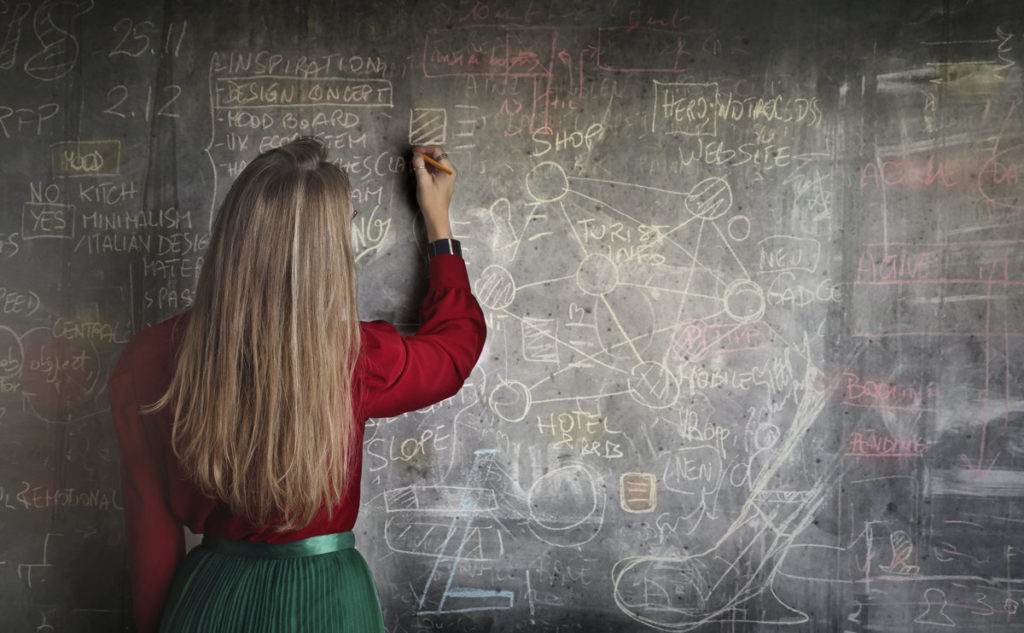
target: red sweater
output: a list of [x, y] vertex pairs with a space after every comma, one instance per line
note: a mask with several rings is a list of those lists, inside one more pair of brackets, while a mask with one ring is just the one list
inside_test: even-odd
[[[344, 497], [329, 519], [326, 507], [307, 527], [291, 532], [278, 532], [269, 526], [254, 526], [243, 517], [232, 515], [225, 505], [198, 492], [181, 471], [170, 445], [172, 417], [167, 409], [152, 415], [140, 414], [140, 405], [151, 403], [166, 391], [174, 368], [177, 340], [175, 327], [182, 314], [140, 332], [128, 343], [108, 383], [111, 408], [121, 447], [121, 473], [136, 623], [140, 633], [157, 631], [165, 598], [176, 568], [184, 556], [183, 525], [193, 532], [224, 538], [271, 542], [285, 542], [353, 529], [359, 505], [361, 454], [356, 458], [356, 469]], [[415, 334], [404, 338], [391, 325], [381, 321], [361, 323], [362, 346], [355, 377], [358, 439], [361, 443], [366, 418], [388, 417], [425, 407], [455, 394], [466, 380], [481, 352], [486, 332], [482, 313], [472, 294], [462, 258], [441, 254], [430, 261], [430, 288], [421, 310], [421, 325]]]

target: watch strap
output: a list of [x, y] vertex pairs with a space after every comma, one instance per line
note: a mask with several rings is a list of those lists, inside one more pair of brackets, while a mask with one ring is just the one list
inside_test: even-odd
[[445, 254], [450, 254], [462, 257], [461, 243], [455, 239], [446, 238], [433, 241], [428, 244], [428, 257], [432, 258], [438, 255]]

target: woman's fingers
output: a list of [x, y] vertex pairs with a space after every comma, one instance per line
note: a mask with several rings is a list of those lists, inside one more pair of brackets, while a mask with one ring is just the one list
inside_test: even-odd
[[[453, 164], [448, 155], [444, 150], [442, 146], [436, 145], [431, 145], [427, 146], [413, 146], [413, 171], [437, 172], [448, 173], [453, 176], [457, 173]], [[433, 160], [433, 164], [429, 161], [424, 159], [425, 156]]]
[[433, 179], [428, 169], [424, 158], [422, 152], [418, 152], [414, 151], [412, 159], [412, 167], [413, 173], [417, 180], [418, 188], [428, 185]]

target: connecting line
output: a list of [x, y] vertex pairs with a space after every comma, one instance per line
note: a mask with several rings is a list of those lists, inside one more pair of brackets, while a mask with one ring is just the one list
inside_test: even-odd
[[785, 536], [785, 534], [779, 527], [775, 525], [773, 518], [766, 514], [764, 511], [756, 501], [751, 500], [750, 505], [762, 519], [766, 523], [765, 527], [773, 532], [777, 537], [781, 536]]
[[716, 223], [711, 222], [711, 225], [718, 234], [723, 244], [733, 257], [740, 268], [746, 276], [747, 280], [753, 280], [750, 274], [746, 269], [742, 262], [723, 233]]
[[625, 390], [616, 392], [595, 394], [593, 395], [575, 395], [562, 398], [555, 398], [543, 400], [530, 400], [534, 404], [549, 403], [591, 399], [604, 398], [630, 394], [631, 390]]
[[661, 238], [666, 238], [673, 233], [685, 227], [694, 221], [702, 219], [695, 215], [692, 215], [691, 217], [680, 224], [661, 235]]
[[552, 279], [548, 279], [515, 286], [517, 291], [525, 288], [563, 281], [575, 279], [575, 275], [570, 275], [565, 277]]
[[798, 347], [775, 329], [771, 324], [764, 320], [764, 323], [774, 335], [778, 337], [789, 349], [794, 350], [797, 355], [810, 364], [811, 360], [806, 354], [802, 353], [802, 348]]
[[636, 357], [641, 363], [645, 360], [634, 345], [630, 336], [615, 313], [612, 307], [605, 296], [603, 294], [601, 298], [614, 322]]
[[991, 317], [993, 296], [992, 295], [992, 282], [995, 272], [995, 266], [992, 266], [989, 273], [989, 282], [987, 290], [984, 336], [984, 367], [985, 371], [984, 386], [984, 395], [982, 399], [982, 422], [980, 432], [980, 444], [978, 468], [982, 468], [984, 464], [987, 434], [987, 427], [989, 419], [991, 352]]
[[[676, 326], [668, 326], [642, 334], [617, 343], [607, 348], [600, 351], [599, 353], [607, 354], [618, 348], [631, 343], [633, 341], [639, 340], [648, 336], [652, 336], [669, 331], [674, 330]], [[547, 375], [534, 384], [529, 387], [531, 391], [562, 373], [578, 368], [578, 363], [571, 363]], [[711, 315], [712, 318], [722, 312]], [[544, 402], [542, 401], [532, 401], [535, 402]]]
[[637, 219], [601, 200], [576, 191], [570, 190], [570, 192], [585, 199], [602, 205], [610, 210], [639, 225], [644, 223]]
[[656, 192], [670, 194], [684, 197], [688, 194], [682, 192], [658, 188], [634, 183], [615, 181], [603, 179], [577, 177], [573, 176], [568, 179], [585, 182], [594, 182], [604, 184], [608, 184], [625, 187], [633, 187]]
[[[577, 353], [608, 369], [621, 373], [628, 374], [629, 372], [603, 362], [591, 355], [566, 342], [562, 341], [553, 335], [546, 332], [539, 332], [543, 335]], [[503, 309], [502, 312], [522, 322], [525, 322], [525, 318]]]
[[[652, 336], [669, 331], [675, 330], [677, 326], [673, 325], [672, 326], [668, 326], [654, 330], [648, 333], [645, 333], [615, 344], [607, 349], [602, 351], [606, 353], [610, 352], [618, 348], [631, 343], [633, 341], [639, 340], [648, 336]], [[722, 312], [719, 312], [712, 316], [716, 316]]]
[[1010, 375], [1010, 358], [1008, 320], [1004, 314], [1003, 342], [1004, 346], [1004, 405], [1004, 423], [1008, 425], [1010, 420], [1009, 418], [1010, 406], [1010, 386], [1011, 382]]
[[641, 284], [622, 282], [618, 282], [618, 286], [626, 286], [639, 288], [654, 291], [687, 296], [695, 298], [722, 301], [721, 297], [691, 293], [687, 293], [683, 290], [659, 287], [652, 286]]
[[[749, 552], [756, 544], [763, 530], [758, 530], [756, 535], [737, 553], [735, 558], [730, 562], [723, 558], [717, 556], [715, 557], [727, 563], [727, 567], [722, 573], [718, 580], [709, 589], [707, 593], [710, 595], [725, 580], [730, 570], [737, 570], [737, 564], [743, 556]], [[766, 558], [759, 567], [763, 567], [767, 560]]]
[[[535, 217], [534, 213], [537, 207], [542, 203], [538, 202], [526, 205], [530, 208], [530, 212], [526, 216], [522, 226], [522, 229], [516, 237], [514, 250], [509, 259], [513, 260], [517, 257], [519, 248], [525, 235], [530, 222]], [[544, 216], [535, 216], [539, 218]]]
[[559, 200], [559, 205], [563, 215], [577, 243], [583, 252], [584, 256], [589, 255], [583, 241], [578, 234], [572, 221], [568, 214], [564, 204]]
[[[697, 263], [697, 257], [700, 250], [701, 242], [703, 238], [703, 232], [704, 222], [702, 222], [697, 237], [697, 245], [694, 253], [692, 257], [691, 269], [684, 290], [686, 294], [680, 304], [675, 321], [679, 323], [682, 319], [684, 309], [687, 303], [686, 300], [689, 294], [690, 287], [692, 283], [695, 270]], [[666, 365], [671, 351], [671, 346], [667, 346], [665, 354], [662, 360], [662, 365]]]
[[514, 534], [498, 517], [493, 510], [488, 512], [488, 514], [493, 521], [511, 538], [513, 542], [518, 542]]
[[692, 252], [681, 244], [672, 239], [664, 238], [665, 241], [679, 249], [685, 255], [690, 257], [693, 261], [690, 268], [691, 272], [695, 268], [699, 268], [701, 271], [706, 273], [724, 287], [730, 285], [719, 275], [717, 271], [703, 264], [696, 262], [697, 254]]
[[956, 44], [990, 44], [994, 43], [996, 44], [1001, 43], [999, 39], [982, 39], [980, 40], [961, 40], [939, 41], [922, 41], [921, 44], [931, 46], [946, 46]]

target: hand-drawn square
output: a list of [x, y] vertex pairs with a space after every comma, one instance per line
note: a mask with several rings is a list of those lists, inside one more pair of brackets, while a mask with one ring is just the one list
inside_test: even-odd
[[620, 475], [620, 505], [624, 511], [632, 513], [646, 513], [653, 512], [657, 503], [657, 479], [653, 473], [630, 472]]
[[116, 175], [120, 173], [120, 169], [122, 157], [122, 145], [121, 140], [109, 140], [68, 141], [56, 144], [51, 147], [51, 162], [52, 170], [55, 175], [80, 176]]
[[524, 317], [521, 321], [523, 340], [523, 356], [525, 360], [541, 362], [557, 363], [559, 359], [558, 355], [557, 322], [553, 319], [547, 319], [532, 317]]
[[410, 113], [409, 134], [409, 142], [413, 145], [439, 145], [446, 142], [446, 132], [447, 114], [445, 108], [413, 108]]
[[75, 206], [61, 203], [39, 202], [25, 202], [22, 206], [22, 222], [21, 237], [25, 240], [40, 238], [49, 238], [70, 239], [74, 238], [75, 220]]

